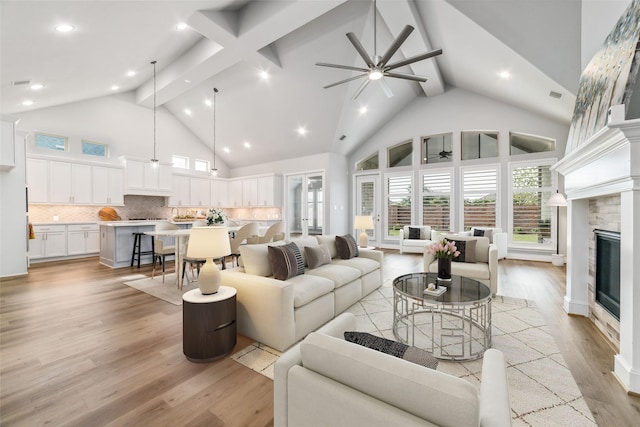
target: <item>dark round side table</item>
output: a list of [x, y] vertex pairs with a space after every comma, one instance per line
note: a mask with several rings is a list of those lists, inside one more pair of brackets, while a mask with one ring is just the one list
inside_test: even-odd
[[236, 288], [221, 286], [216, 294], [203, 295], [199, 289], [194, 289], [183, 294], [183, 352], [189, 361], [202, 363], [216, 360], [231, 353], [236, 343]]

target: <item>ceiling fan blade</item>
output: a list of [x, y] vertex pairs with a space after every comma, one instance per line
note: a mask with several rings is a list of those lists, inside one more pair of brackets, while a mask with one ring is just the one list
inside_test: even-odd
[[358, 97], [367, 86], [371, 80], [370, 79], [366, 79], [361, 85], [355, 93], [352, 99], [355, 100], [358, 98]]
[[385, 71], [390, 70], [404, 66], [416, 62], [436, 56], [442, 54], [442, 49], [438, 49], [424, 54], [417, 55], [395, 63], [385, 67]]
[[391, 90], [391, 89], [387, 83], [384, 79], [384, 78], [379, 80], [379, 83], [385, 94], [388, 98], [390, 98], [394, 96], [392, 91]]
[[389, 61], [399, 48], [402, 44], [408, 37], [415, 28], [410, 25], [406, 25], [398, 36], [387, 50], [377, 65], [381, 67], [384, 67], [388, 61]]
[[334, 68], [349, 70], [354, 71], [367, 72], [370, 70], [369, 69], [357, 67], [341, 65], [336, 64], [324, 63], [319, 62], [314, 65], [319, 66]]
[[326, 89], [345, 83], [361, 78], [367, 76], [367, 74], [362, 74], [360, 75], [359, 75], [342, 80], [328, 85], [323, 87], [325, 89]]
[[390, 77], [411, 80], [424, 83], [428, 80], [426, 77], [419, 76], [401, 73], [385, 72], [384, 75]]
[[354, 33], [350, 32], [346, 34], [347, 37], [353, 45], [364, 61], [369, 67], [374, 67], [373, 62], [364, 48], [360, 42], [357, 38]]

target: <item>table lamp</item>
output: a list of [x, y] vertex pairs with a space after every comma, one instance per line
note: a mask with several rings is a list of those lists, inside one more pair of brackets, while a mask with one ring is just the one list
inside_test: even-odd
[[187, 256], [193, 258], [204, 259], [205, 263], [201, 268], [198, 278], [198, 283], [201, 293], [205, 295], [216, 293], [220, 287], [221, 281], [221, 274], [216, 264], [214, 264], [213, 259], [224, 257], [231, 253], [228, 231], [227, 226], [211, 226], [207, 227], [196, 227], [191, 229], [187, 251]]
[[365, 230], [373, 229], [373, 221], [372, 216], [355, 216], [354, 227], [356, 229], [360, 229], [361, 233], [358, 240], [358, 245], [361, 247], [368, 247], [368, 236]]

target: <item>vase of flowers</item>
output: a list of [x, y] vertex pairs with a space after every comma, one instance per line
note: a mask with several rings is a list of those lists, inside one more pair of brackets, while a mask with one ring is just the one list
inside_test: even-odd
[[438, 242], [432, 244], [429, 248], [430, 253], [434, 255], [438, 260], [438, 279], [447, 281], [451, 280], [451, 265], [452, 259], [457, 257], [460, 253], [455, 245], [455, 241], [450, 241], [445, 238]]
[[213, 208], [209, 209], [206, 215], [206, 221], [208, 226], [215, 225], [222, 225], [226, 223], [228, 219], [226, 213], [221, 209]]

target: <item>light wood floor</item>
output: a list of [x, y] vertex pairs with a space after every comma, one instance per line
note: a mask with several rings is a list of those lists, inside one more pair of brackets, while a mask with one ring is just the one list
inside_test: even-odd
[[[32, 265], [28, 277], [2, 281], [0, 289], [0, 425], [70, 425], [85, 426], [112, 425], [269, 426], [273, 424], [273, 382], [228, 358], [207, 364], [195, 364], [187, 361], [182, 352], [182, 307], [172, 305], [123, 285], [117, 279], [132, 274], [150, 274], [150, 267], [113, 269], [99, 265], [96, 258]], [[565, 279], [564, 270], [550, 264], [507, 260], [500, 262], [500, 294], [536, 300], [599, 426], [638, 426], [640, 418], [640, 398], [627, 396], [611, 374], [614, 352], [587, 319], [565, 315], [562, 306]], [[387, 279], [422, 269], [421, 256], [385, 251], [385, 275]], [[250, 344], [252, 340], [239, 336], [235, 352]]]

